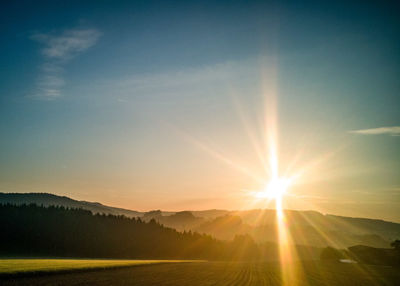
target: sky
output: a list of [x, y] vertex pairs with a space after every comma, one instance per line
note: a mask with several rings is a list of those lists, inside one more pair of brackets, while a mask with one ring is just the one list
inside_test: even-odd
[[332, 214], [377, 218], [400, 222], [400, 22], [396, 1], [364, 1], [314, 1], [139, 1], [6, 1], [0, 5], [0, 192], [46, 192], [135, 210], [242, 209], [271, 207], [270, 202], [255, 199], [254, 193], [264, 189], [271, 176], [265, 163], [270, 160], [266, 143], [272, 136], [276, 145], [280, 177], [301, 173], [289, 188], [284, 200], [285, 208], [310, 209]]

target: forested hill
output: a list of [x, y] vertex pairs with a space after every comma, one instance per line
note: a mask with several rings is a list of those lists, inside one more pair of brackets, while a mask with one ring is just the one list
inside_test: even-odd
[[[259, 209], [235, 211], [219, 210], [165, 212], [160, 210], [145, 212], [116, 208], [98, 203], [87, 202], [45, 193], [0, 193], [0, 204], [13, 204], [17, 205], [34, 203], [38, 205], [49, 206], [62, 206], [70, 208], [80, 208], [91, 211], [96, 214], [124, 215], [128, 217], [138, 217], [147, 222], [153, 219], [164, 226], [173, 228], [179, 231], [188, 230], [209, 234], [218, 239], [231, 240], [237, 235], [250, 235], [257, 243], [277, 242], [275, 233], [276, 227], [276, 211], [269, 209]], [[343, 248], [359, 244], [375, 247], [390, 247], [391, 242], [400, 237], [400, 224], [377, 219], [355, 218], [324, 214], [314, 211], [284, 210], [290, 232], [295, 239], [295, 243], [319, 247], [331, 246]]]
[[[120, 216], [93, 214], [89, 211], [80, 209], [67, 209], [63, 207], [27, 205], [17, 206], [8, 204], [0, 206], [0, 223], [2, 231], [0, 238], [0, 256], [21, 256], [105, 258], [154, 259], [182, 259], [237, 260], [276, 260], [279, 256], [278, 247], [274, 244], [256, 245], [249, 235], [240, 235], [228, 242], [219, 241], [207, 235], [189, 232], [178, 232], [173, 229], [164, 227], [153, 220], [145, 222], [138, 218], [129, 218]], [[308, 247], [297, 247], [302, 259], [316, 259], [319, 255], [319, 249]]]
[[[121, 215], [129, 217], [139, 217], [169, 216], [173, 215], [177, 212], [171, 212], [158, 210], [158, 211], [141, 212], [139, 211], [114, 207], [95, 202], [82, 201], [73, 199], [66, 196], [61, 196], [49, 193], [4, 193], [0, 192], [0, 204], [13, 204], [17, 205], [28, 204], [33, 204], [47, 206], [62, 206], [70, 208], [80, 208], [92, 211], [94, 213], [104, 214]], [[228, 214], [230, 212], [226, 210], [212, 210], [194, 211], [190, 211], [194, 216], [208, 219], [212, 219], [219, 216]]]
[[52, 194], [46, 193], [0, 193], [0, 204], [13, 204], [17, 205], [26, 204], [33, 204], [47, 206], [61, 206], [71, 208], [79, 208], [89, 210], [95, 213], [100, 213], [118, 215], [124, 215], [129, 217], [133, 217], [142, 216], [143, 213], [132, 210], [125, 209], [108, 206], [104, 205], [100, 203], [75, 200], [65, 196], [60, 196]]
[[180, 233], [173, 229], [163, 227], [153, 220], [147, 223], [137, 219], [120, 216], [93, 214], [89, 211], [80, 209], [67, 209], [63, 207], [47, 207], [32, 205], [0, 205], [0, 224], [3, 232], [0, 238], [0, 256], [52, 256], [71, 257], [138, 258], [148, 259], [175, 258], [210, 259], [216, 257], [222, 257], [225, 245], [209, 236], [192, 233]]

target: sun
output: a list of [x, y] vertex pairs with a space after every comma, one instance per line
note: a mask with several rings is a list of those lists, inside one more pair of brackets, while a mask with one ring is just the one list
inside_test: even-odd
[[267, 184], [264, 190], [263, 190], [259, 192], [255, 193], [255, 197], [258, 198], [265, 198], [270, 199], [281, 200], [286, 193], [292, 181], [288, 178], [282, 177], [275, 177], [270, 180]]

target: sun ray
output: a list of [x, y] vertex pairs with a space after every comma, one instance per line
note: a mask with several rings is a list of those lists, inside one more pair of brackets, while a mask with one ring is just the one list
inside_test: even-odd
[[264, 182], [263, 178], [257, 175], [248, 168], [238, 163], [231, 159], [227, 156], [220, 152], [210, 147], [198, 139], [186, 132], [170, 124], [169, 127], [181, 135], [188, 141], [189, 141], [196, 146], [207, 153], [238, 171], [250, 177], [256, 181], [256, 182], [260, 183]]
[[[333, 156], [336, 152], [335, 150], [318, 157], [307, 164], [298, 166], [305, 150], [301, 149], [293, 158], [289, 164], [284, 164], [280, 163], [279, 149], [278, 118], [276, 68], [273, 65], [272, 68], [263, 70], [263, 80], [262, 82], [264, 103], [262, 113], [264, 116], [262, 124], [262, 132], [260, 138], [256, 135], [244, 113], [239, 100], [232, 93], [232, 99], [239, 117], [254, 150], [263, 167], [263, 176], [257, 175], [249, 168], [232, 159], [232, 158], [210, 146], [213, 144], [208, 144], [174, 126], [170, 126], [187, 140], [202, 150], [240, 172], [248, 176], [261, 186], [261, 190], [255, 191], [248, 191], [249, 195], [253, 197], [253, 201], [243, 206], [243, 209], [253, 206], [262, 202], [266, 208], [271, 202], [274, 203], [276, 232], [281, 266], [281, 277], [283, 284], [287, 286], [291, 285], [296, 286], [299, 282], [303, 274], [301, 267], [296, 262], [299, 258], [296, 248], [296, 243], [291, 235], [289, 221], [287, 215], [284, 210], [284, 203], [285, 197], [291, 195], [295, 197], [295, 194], [290, 194], [290, 190], [293, 184], [297, 184], [304, 179], [305, 175], [317, 168], [320, 164]], [[317, 229], [317, 232], [329, 242], [328, 238], [321, 230]], [[262, 218], [262, 211], [256, 219], [257, 224]], [[283, 173], [281, 165], [287, 165]]]
[[242, 107], [239, 100], [237, 96], [235, 96], [232, 92], [231, 96], [237, 113], [246, 132], [255, 151], [257, 155], [257, 157], [260, 161], [265, 171], [266, 170], [268, 169], [268, 162], [265, 157], [265, 153], [262, 148], [262, 147], [257, 139], [257, 137], [252, 130], [251, 125], [246, 117]]

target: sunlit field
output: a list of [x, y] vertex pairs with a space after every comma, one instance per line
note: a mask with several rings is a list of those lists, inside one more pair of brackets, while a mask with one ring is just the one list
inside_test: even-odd
[[88, 269], [101, 269], [110, 268], [131, 266], [164, 263], [168, 263], [191, 262], [188, 260], [108, 260], [86, 259], [0, 259], [0, 275], [17, 275], [19, 274], [56, 272], [61, 271], [81, 270]]
[[[7, 279], [2, 281], [1, 285], [82, 285], [83, 280], [85, 285], [186, 285], [190, 286], [203, 285], [283, 285], [280, 263], [237, 263], [215, 262], [206, 262], [204, 263], [172, 263], [145, 265], [106, 270], [65, 273], [43, 276], [24, 277], [15, 279]], [[400, 279], [399, 269], [389, 267], [365, 266], [335, 263], [308, 262], [301, 264], [294, 264], [289, 267], [296, 267], [298, 273], [304, 273], [300, 276], [297, 276], [293, 285], [339, 285], [344, 286], [349, 285], [353, 286], [360, 285], [366, 286], [373, 285], [396, 285]]]

